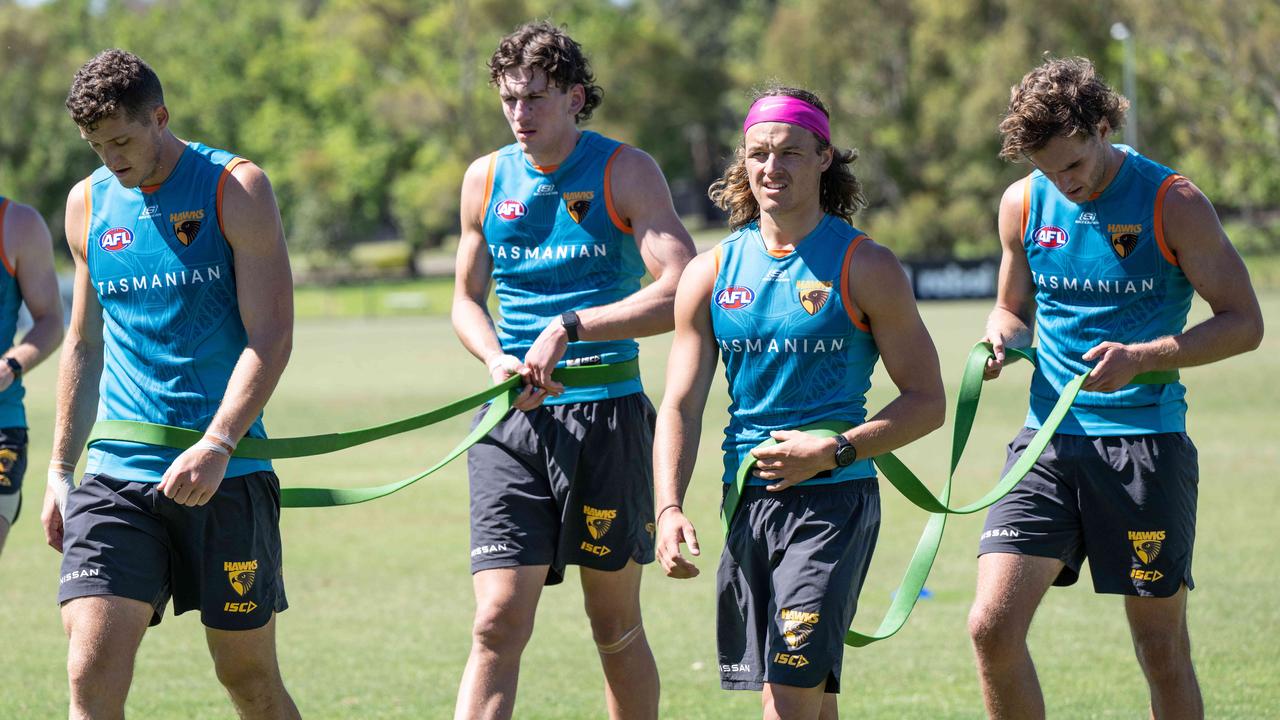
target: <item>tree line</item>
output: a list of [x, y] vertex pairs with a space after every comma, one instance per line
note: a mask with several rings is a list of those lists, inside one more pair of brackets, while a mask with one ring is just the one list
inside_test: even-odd
[[862, 153], [855, 166], [872, 202], [858, 224], [904, 257], [984, 256], [994, 252], [995, 209], [1001, 190], [1029, 168], [999, 161], [996, 127], [1013, 84], [1045, 56], [1090, 56], [1111, 84], [1122, 89], [1124, 47], [1110, 35], [1113, 23], [1123, 22], [1132, 35], [1139, 150], [1191, 177], [1216, 204], [1233, 238], [1247, 253], [1280, 250], [1280, 5], [1271, 0], [1083, 0], [1067, 3], [1006, 0], [244, 0], [226, 4], [201, 0], [0, 0], [0, 193], [37, 206], [52, 223], [60, 223], [67, 190], [99, 164], [64, 111], [63, 101], [76, 68], [102, 48], [121, 47], [137, 53], [158, 70], [178, 135], [235, 151], [264, 167], [274, 184], [294, 252], [336, 261], [361, 240], [402, 238], [417, 248], [440, 245], [457, 233], [458, 190], [469, 161], [511, 140], [485, 65], [499, 37], [530, 18], [549, 18], [566, 26], [587, 51], [606, 96], [589, 127], [651, 152], [665, 170], [682, 213], [720, 223], [704, 192], [734, 151], [752, 87], [775, 80], [816, 90], [832, 111], [833, 141]]

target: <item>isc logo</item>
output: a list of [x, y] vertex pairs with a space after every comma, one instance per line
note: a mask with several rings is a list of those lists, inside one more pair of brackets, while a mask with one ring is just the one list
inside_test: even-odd
[[1067, 244], [1069, 237], [1067, 233], [1064, 229], [1054, 226], [1045, 226], [1038, 228], [1034, 236], [1035, 242], [1041, 246], [1050, 249], [1054, 249], [1062, 247]]
[[123, 250], [131, 245], [133, 241], [133, 234], [128, 228], [116, 227], [106, 231], [100, 236], [99, 241], [101, 248], [109, 252], [117, 252]]
[[755, 298], [754, 291], [748, 287], [740, 286], [731, 286], [723, 289], [716, 295], [716, 303], [721, 307], [728, 310], [745, 308], [753, 302]]
[[520, 218], [526, 214], [526, 206], [521, 202], [517, 200], [502, 200], [495, 207], [495, 214], [506, 221], [511, 221]]
[[259, 606], [254, 601], [247, 601], [245, 602], [228, 602], [224, 604], [224, 612], [235, 613], [247, 613], [251, 612]]

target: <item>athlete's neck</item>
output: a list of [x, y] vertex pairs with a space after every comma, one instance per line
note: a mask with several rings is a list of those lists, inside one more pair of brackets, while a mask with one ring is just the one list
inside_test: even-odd
[[1114, 145], [1107, 143], [1104, 158], [1104, 173], [1094, 193], [1093, 197], [1097, 197], [1104, 193], [1118, 173], [1125, 160], [1126, 153], [1118, 148]]
[[179, 139], [166, 129], [157, 163], [153, 171], [140, 185], [147, 187], [152, 187], [161, 185], [167, 180], [178, 163], [187, 146], [186, 142]]
[[582, 131], [575, 126], [572, 130], [546, 148], [539, 148], [536, 153], [530, 148], [525, 149], [525, 154], [531, 164], [537, 168], [555, 168], [564, 162], [572, 153], [582, 135]]
[[810, 207], [785, 213], [761, 213], [759, 225], [761, 235], [768, 250], [787, 251], [792, 250], [822, 222], [824, 214], [819, 204], [815, 203]]

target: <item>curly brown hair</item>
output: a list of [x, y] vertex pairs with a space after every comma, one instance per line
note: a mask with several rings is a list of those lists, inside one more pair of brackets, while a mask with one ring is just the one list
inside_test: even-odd
[[101, 52], [86, 63], [77, 71], [65, 102], [72, 118], [78, 126], [89, 127], [122, 109], [132, 121], [142, 120], [149, 111], [164, 104], [163, 90], [158, 76], [141, 58], [124, 50], [110, 49]]
[[576, 84], [582, 85], [585, 95], [584, 105], [575, 116], [576, 122], [581, 123], [589, 120], [594, 110], [602, 102], [603, 90], [594, 83], [594, 75], [579, 43], [570, 38], [564, 28], [545, 21], [535, 21], [524, 24], [503, 38], [488, 63], [491, 84], [497, 87], [504, 73], [518, 68], [539, 69], [546, 73], [551, 84], [566, 91]]
[[[824, 212], [851, 222], [854, 215], [867, 204], [861, 183], [852, 171], [852, 166], [859, 154], [856, 148], [843, 149], [833, 147], [833, 162], [821, 175], [819, 189], [819, 203]], [[708, 194], [717, 207], [729, 213], [729, 225], [735, 231], [758, 219], [760, 215], [759, 206], [751, 190], [746, 167], [745, 134], [735, 151], [734, 160], [725, 171], [722, 177], [710, 186]], [[817, 108], [829, 118], [829, 112], [818, 96], [810, 91], [775, 84], [756, 91], [751, 99], [752, 104], [764, 97], [784, 95], [799, 99]], [[833, 146], [827, 141], [813, 132], [818, 144], [818, 153]]]
[[1113, 131], [1121, 127], [1129, 101], [1108, 86], [1098, 75], [1091, 61], [1083, 57], [1050, 58], [1023, 77], [1020, 83], [1011, 89], [1011, 98], [1005, 115], [998, 127], [1003, 137], [1000, 158], [1016, 162], [1041, 149], [1053, 138], [1093, 134], [1104, 118]]

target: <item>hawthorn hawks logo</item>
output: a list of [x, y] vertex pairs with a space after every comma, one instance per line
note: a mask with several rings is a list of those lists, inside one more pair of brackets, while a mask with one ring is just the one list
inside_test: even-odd
[[568, 192], [563, 194], [564, 199], [568, 213], [575, 222], [580, 224], [590, 209], [594, 196], [594, 191], [582, 191], [578, 192]]
[[524, 216], [527, 211], [526, 207], [521, 201], [507, 199], [497, 203], [494, 210], [496, 215], [505, 221], [512, 221]]
[[185, 246], [189, 246], [198, 233], [204, 218], [204, 209], [200, 210], [171, 213], [169, 219], [177, 239]]
[[1068, 243], [1069, 237], [1067, 231], [1057, 226], [1044, 226], [1037, 229], [1034, 236], [1035, 242], [1042, 247], [1049, 249], [1054, 249], [1062, 247]]
[[833, 282], [825, 281], [796, 281], [796, 287], [799, 301], [803, 309], [810, 315], [814, 315], [825, 305], [829, 298]]
[[230, 584], [234, 591], [240, 596], [245, 596], [251, 589], [255, 580], [258, 563], [255, 559], [245, 562], [224, 562], [224, 571], [227, 572]]
[[783, 622], [783, 639], [789, 649], [796, 650], [806, 643], [820, 619], [819, 613], [811, 613], [783, 608], [778, 615]]
[[1161, 551], [1162, 544], [1166, 537], [1166, 531], [1128, 531], [1128, 537], [1133, 546], [1135, 554], [1143, 564], [1149, 564], [1154, 561]]
[[119, 252], [129, 247], [134, 241], [133, 233], [130, 229], [121, 227], [115, 227], [103, 232], [98, 241], [102, 249], [109, 252]]
[[1111, 245], [1113, 250], [1120, 259], [1123, 259], [1132, 253], [1138, 242], [1139, 236], [1132, 233], [1113, 233], [1111, 237]]
[[592, 538], [597, 540], [604, 536], [609, 530], [613, 521], [617, 515], [617, 510], [603, 510], [584, 505], [583, 510], [588, 531]]
[[4, 448], [0, 450], [0, 487], [11, 487], [12, 483], [8, 475], [18, 460], [18, 454], [14, 449]]
[[715, 302], [721, 307], [727, 310], [741, 309], [747, 307], [754, 301], [755, 297], [754, 291], [750, 288], [743, 286], [730, 286], [721, 290], [716, 296]]

